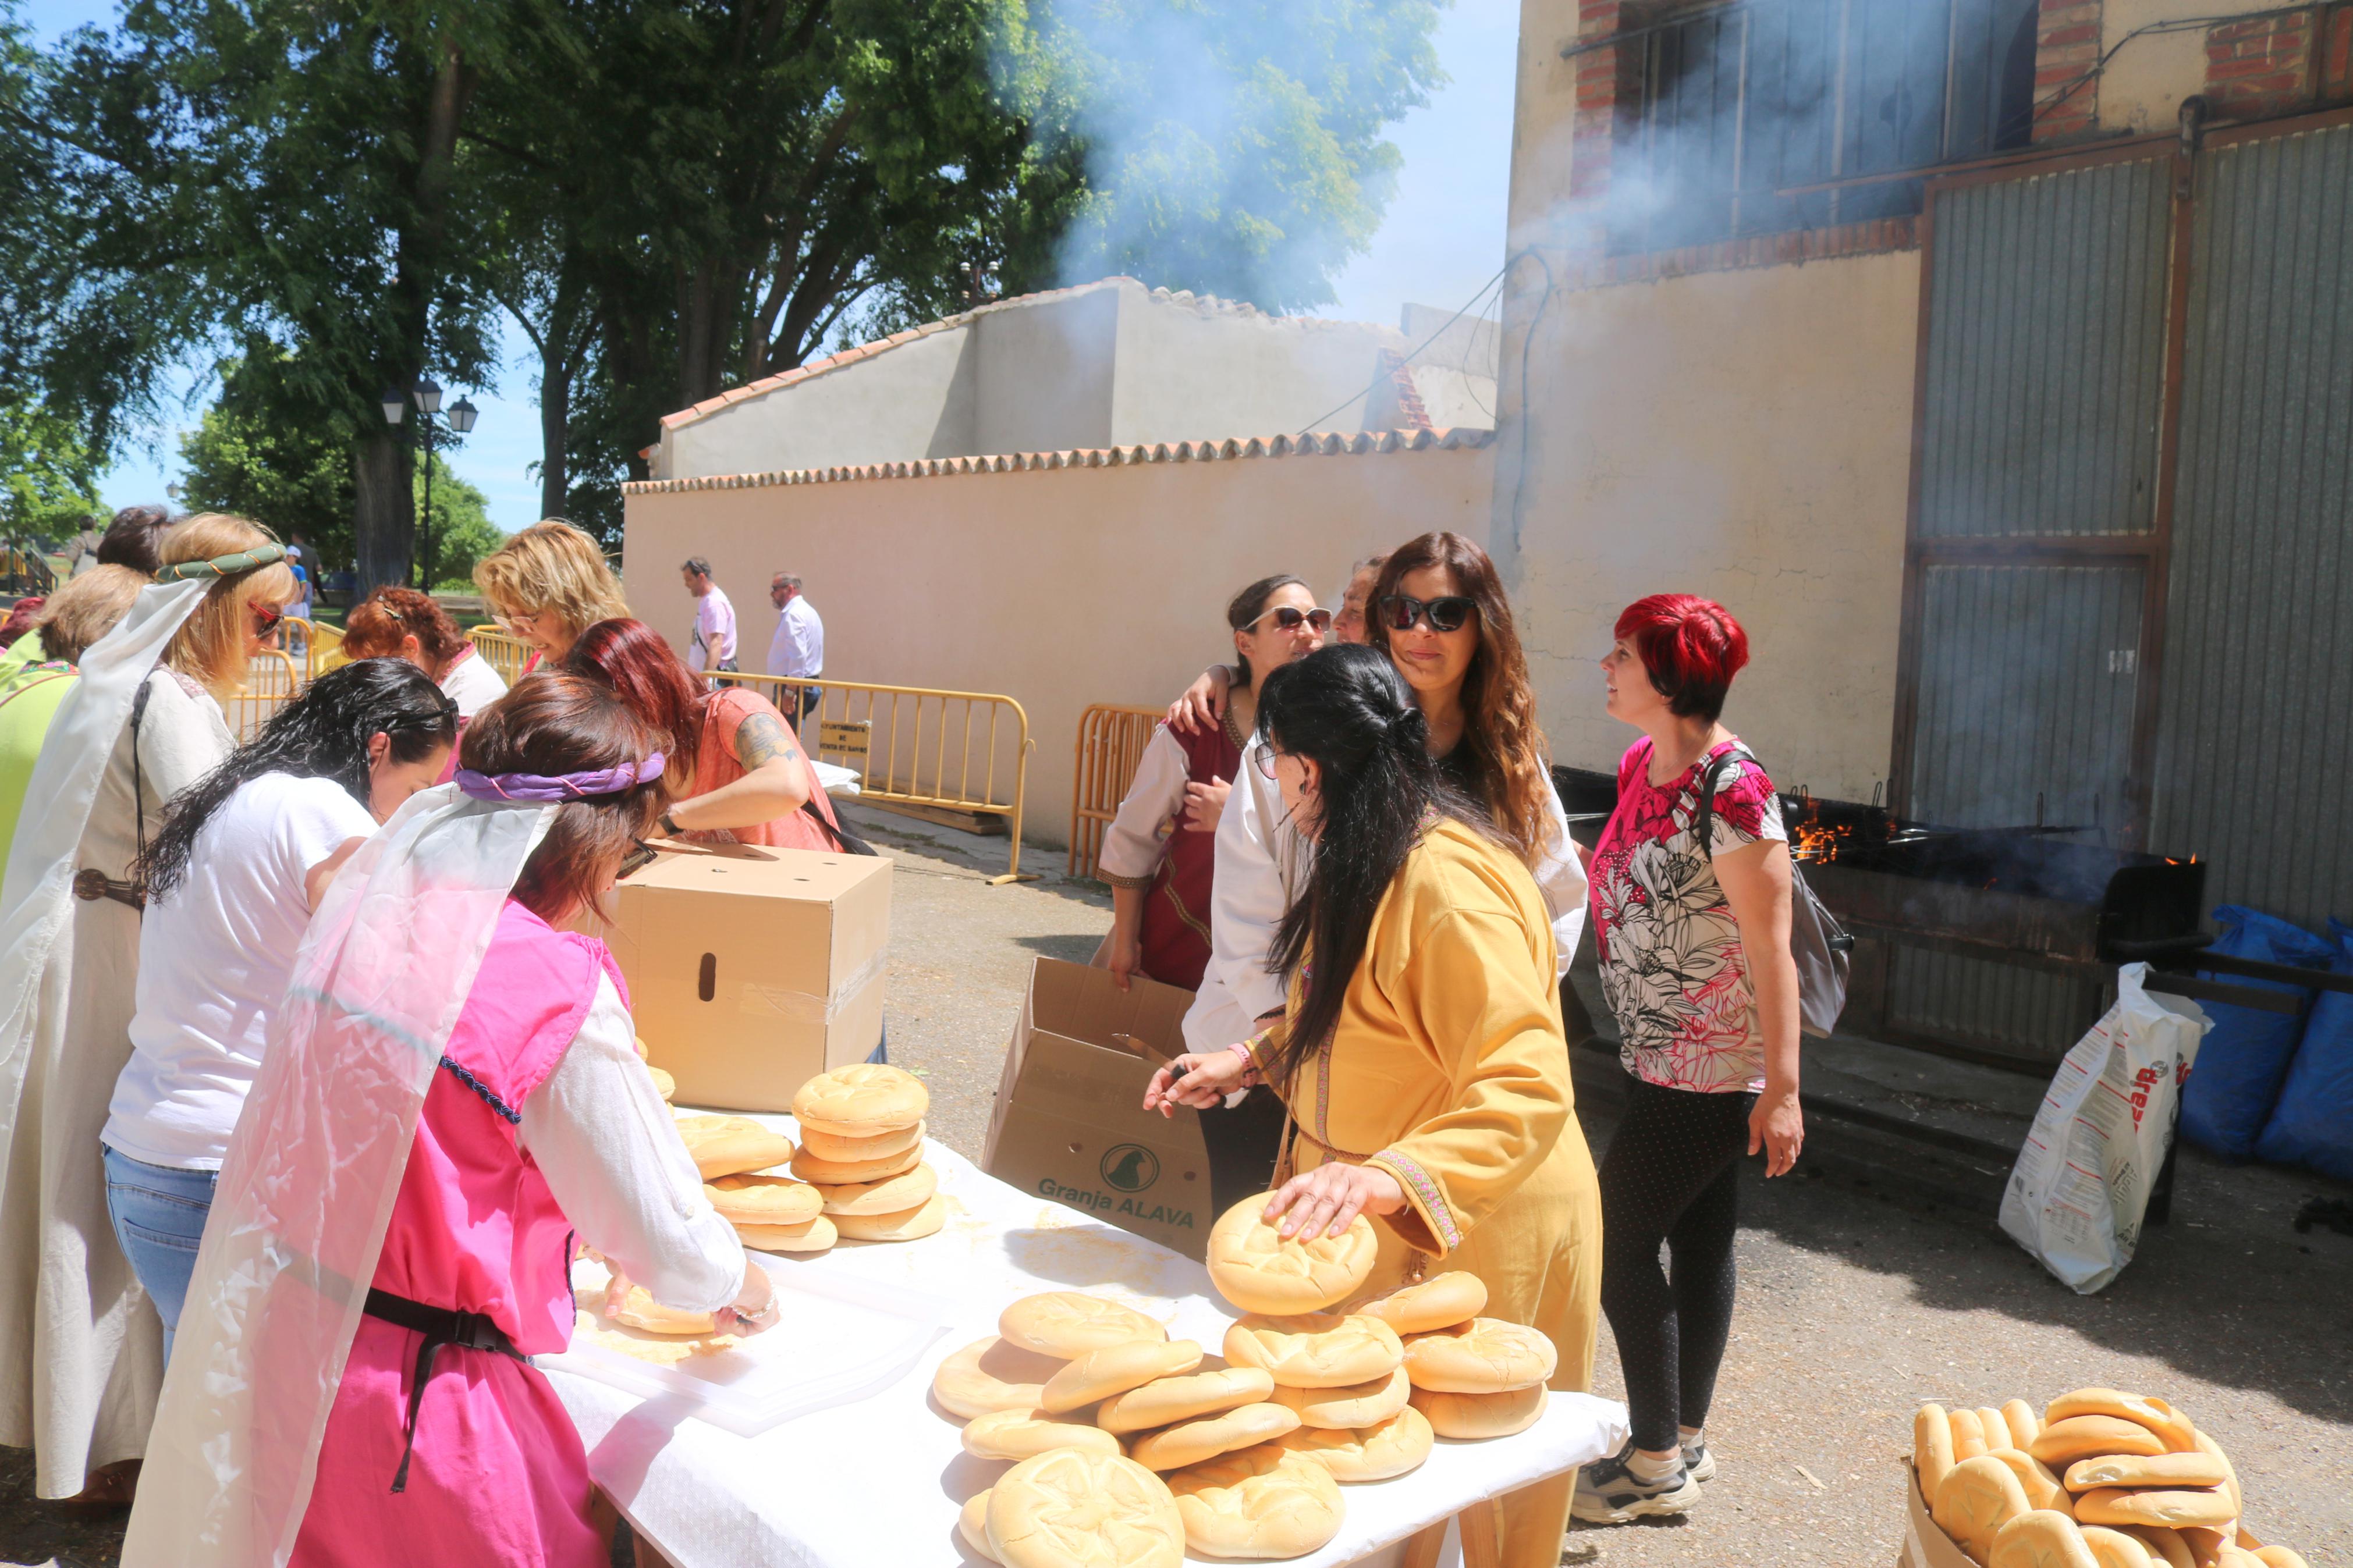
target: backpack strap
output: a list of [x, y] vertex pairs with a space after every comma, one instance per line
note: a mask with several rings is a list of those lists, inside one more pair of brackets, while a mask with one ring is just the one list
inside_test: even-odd
[[1736, 742], [1733, 747], [1709, 763], [1704, 775], [1700, 804], [1694, 820], [1694, 827], [1704, 858], [1713, 865], [1712, 835], [1715, 800], [1723, 769], [1744, 760], [1754, 763], [1756, 759], [1746, 748]]

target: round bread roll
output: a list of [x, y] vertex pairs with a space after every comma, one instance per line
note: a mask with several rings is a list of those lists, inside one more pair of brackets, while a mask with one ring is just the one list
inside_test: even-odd
[[818, 1158], [804, 1149], [790, 1160], [791, 1173], [808, 1183], [830, 1188], [875, 1184], [913, 1171], [922, 1163], [923, 1151], [920, 1143], [892, 1156], [854, 1162], [836, 1162]]
[[634, 1050], [641, 1061], [649, 1059], [649, 1049], [642, 1036], [633, 1034]]
[[1454, 1269], [1398, 1289], [1356, 1308], [1355, 1311], [1384, 1321], [1401, 1336], [1451, 1328], [1468, 1321], [1485, 1310], [1487, 1288], [1476, 1275]]
[[2044, 1426], [2030, 1450], [2035, 1458], [2061, 1470], [2082, 1458], [2127, 1455], [2152, 1456], [2167, 1451], [2163, 1440], [2148, 1428], [2134, 1421], [2117, 1416], [2094, 1414], [2064, 1417]]
[[1184, 1376], [1163, 1378], [1104, 1400], [1096, 1414], [1097, 1425], [1115, 1434], [1131, 1434], [1269, 1400], [1277, 1393], [1271, 1376], [1261, 1369], [1227, 1367]]
[[786, 1177], [739, 1174], [721, 1177], [705, 1184], [705, 1193], [716, 1213], [732, 1223], [754, 1225], [801, 1226], [814, 1219], [823, 1211], [824, 1199], [815, 1187]]
[[1932, 1510], [1933, 1521], [1977, 1562], [1987, 1563], [1994, 1540], [2003, 1526], [2030, 1510], [2022, 1489], [2013, 1472], [2000, 1460], [1982, 1455], [1958, 1461], [1940, 1487]]
[[2010, 1435], [2010, 1447], [2028, 1452], [2042, 1426], [2042, 1420], [2031, 1405], [2022, 1399], [2011, 1399], [2001, 1407], [2001, 1413]]
[[2233, 1467], [2224, 1451], [2215, 1440], [2202, 1431], [2193, 1433], [2196, 1450], [2210, 1457], [2221, 1466], [2224, 1472], [2223, 1488], [2230, 1494], [2235, 1511], [2243, 1512], [2243, 1494]]
[[917, 1207], [896, 1214], [847, 1214], [830, 1217], [830, 1221], [844, 1238], [866, 1241], [894, 1242], [913, 1241], [934, 1234], [943, 1227], [948, 1208], [945, 1197], [935, 1194]]
[[2097, 1562], [2072, 1519], [2053, 1510], [2028, 1510], [2007, 1521], [1993, 1537], [1987, 1561], [1988, 1568], [2098, 1568]]
[[1417, 1468], [1428, 1457], [1434, 1443], [1433, 1430], [1424, 1414], [1409, 1404], [1388, 1420], [1354, 1431], [1300, 1426], [1278, 1440], [1285, 1447], [1315, 1458], [1342, 1483], [1366, 1483], [1388, 1479]]
[[2099, 1568], [2157, 1568], [2147, 1549], [2137, 1539], [2108, 1527], [2088, 1526], [2080, 1528], [2083, 1538]]
[[1957, 1461], [1949, 1416], [1943, 1406], [1933, 1403], [1923, 1405], [1915, 1415], [1914, 1459], [1917, 1485], [1924, 1506], [1932, 1507], [1936, 1492]]
[[1197, 1465], [1168, 1479], [1184, 1525], [1187, 1547], [1194, 1554], [1222, 1559], [1281, 1559], [1303, 1556], [1320, 1549], [1336, 1535], [1345, 1516], [1345, 1504], [1330, 1470], [1312, 1459], [1271, 1443]]
[[911, 1172], [872, 1182], [816, 1188], [825, 1213], [837, 1216], [859, 1215], [897, 1214], [923, 1205], [937, 1191], [937, 1175], [927, 1163], [919, 1163]]
[[2253, 1555], [2268, 1568], [2309, 1568], [2305, 1559], [2292, 1549], [2279, 1545], [2265, 1545], [2253, 1550]]
[[1142, 1436], [1130, 1445], [1129, 1457], [1156, 1471], [1173, 1471], [1221, 1455], [1269, 1442], [1298, 1427], [1298, 1415], [1282, 1406], [1269, 1402], [1243, 1405], [1224, 1413], [1180, 1422]]
[[1547, 1391], [1542, 1384], [1533, 1387], [1490, 1394], [1461, 1394], [1414, 1388], [1409, 1395], [1411, 1407], [1421, 1412], [1438, 1436], [1461, 1440], [1484, 1440], [1514, 1435], [1534, 1425], [1546, 1409]]
[[2080, 1522], [2107, 1525], [2157, 1525], [2180, 1530], [2192, 1527], [2217, 1530], [2226, 1529], [2235, 1518], [2237, 1510], [2221, 1486], [2199, 1489], [2156, 1489], [2134, 1490], [2105, 1487], [2084, 1493], [2076, 1499], [2074, 1513]]
[[2166, 1443], [2163, 1451], [2187, 1451], [2194, 1447], [2194, 1426], [2164, 1402], [2103, 1387], [2086, 1387], [2061, 1396], [2046, 1405], [2043, 1417], [2046, 1426], [2085, 1415], [2100, 1415], [2133, 1422], [2158, 1435]]
[[1270, 1373], [1279, 1385], [1296, 1387], [1342, 1387], [1388, 1377], [1401, 1365], [1406, 1351], [1395, 1331], [1380, 1320], [1356, 1315], [1319, 1313], [1285, 1318], [1250, 1315], [1237, 1321], [1227, 1330], [1222, 1351], [1230, 1364], [1261, 1368]]
[[1095, 1350], [1136, 1339], [1166, 1340], [1166, 1331], [1161, 1324], [1141, 1313], [1110, 1300], [1080, 1292], [1062, 1291], [1036, 1294], [1012, 1302], [1000, 1314], [999, 1328], [1002, 1338], [1027, 1350], [1071, 1361]]
[[791, 1140], [772, 1131], [751, 1119], [740, 1117], [698, 1116], [680, 1119], [676, 1125], [706, 1183], [728, 1175], [765, 1170], [789, 1162], [796, 1152]]
[[965, 1451], [982, 1458], [1019, 1460], [1063, 1447], [1076, 1447], [1110, 1455], [1120, 1454], [1119, 1439], [1093, 1426], [1054, 1420], [1046, 1411], [998, 1410], [975, 1418], [965, 1425], [961, 1442]]
[[1067, 1414], [1161, 1379], [1189, 1373], [1201, 1364], [1203, 1351], [1196, 1342], [1135, 1340], [1092, 1352], [1065, 1364], [1046, 1384], [1039, 1406], [1051, 1414]]
[[826, 1251], [835, 1244], [839, 1237], [834, 1222], [822, 1215], [798, 1226], [735, 1225], [733, 1228], [744, 1247], [774, 1253], [804, 1253]]
[[883, 1064], [859, 1063], [821, 1074], [804, 1084], [793, 1098], [792, 1111], [800, 1125], [844, 1137], [869, 1137], [900, 1131], [923, 1121], [928, 1109], [929, 1094], [923, 1082], [903, 1069]]
[[1440, 1392], [1493, 1393], [1543, 1383], [1555, 1373], [1557, 1352], [1549, 1338], [1535, 1329], [1502, 1320], [1482, 1317], [1451, 1330], [1419, 1334], [1405, 1345], [1403, 1365], [1414, 1385]]
[[988, 1541], [987, 1533], [987, 1512], [992, 1489], [986, 1489], [964, 1503], [959, 1514], [958, 1531], [965, 1544], [976, 1554], [991, 1562], [998, 1561]]
[[689, 1336], [708, 1336], [715, 1331], [714, 1315], [709, 1312], [691, 1312], [671, 1309], [657, 1302], [643, 1287], [631, 1284], [620, 1304], [608, 1314], [612, 1321], [634, 1329], [668, 1335]]
[[670, 1073], [659, 1068], [649, 1068], [649, 1073], [661, 1100], [667, 1103], [673, 1100], [676, 1092], [675, 1079]]
[[1115, 1453], [1065, 1447], [1041, 1454], [1015, 1465], [992, 1487], [987, 1519], [988, 1539], [998, 1561], [1010, 1568], [1179, 1568], [1186, 1546], [1185, 1525], [1167, 1484], [1150, 1470]]
[[1276, 1387], [1272, 1398], [1298, 1414], [1303, 1426], [1320, 1429], [1349, 1430], [1373, 1426], [1388, 1420], [1407, 1406], [1412, 1386], [1406, 1369], [1402, 1365], [1388, 1378], [1330, 1388]]
[[1272, 1194], [1261, 1193], [1232, 1206], [1218, 1219], [1208, 1239], [1206, 1263], [1213, 1281], [1228, 1300], [1251, 1313], [1281, 1316], [1321, 1311], [1345, 1299], [1363, 1285], [1373, 1266], [1377, 1244], [1371, 1224], [1360, 1214], [1341, 1236], [1307, 1242], [1279, 1237], [1278, 1222], [1266, 1222], [1262, 1214]]
[[2178, 1532], [2169, 1529], [2126, 1525], [2116, 1528], [2118, 1531], [2140, 1542], [2157, 1568], [2199, 1568], [2187, 1541]]
[[1991, 1450], [1988, 1457], [1999, 1459], [2009, 1466], [2018, 1479], [2031, 1510], [2050, 1510], [2073, 1515], [2072, 1498], [2067, 1488], [2050, 1468], [2023, 1451], [2012, 1447]]
[[2223, 1486], [2229, 1475], [2228, 1467], [2208, 1453], [2194, 1452], [2146, 1456], [2118, 1455], [2079, 1460], [2068, 1467], [2064, 1483], [2071, 1491], [2083, 1492], [2104, 1487], [2143, 1488], [2208, 1488]]
[[973, 1342], [943, 1360], [933, 1379], [933, 1395], [943, 1409], [965, 1421], [1003, 1410], [1029, 1411], [1039, 1407], [1045, 1382], [1065, 1363], [1006, 1342], [994, 1335]]
[[868, 1137], [843, 1137], [811, 1127], [802, 1128], [801, 1145], [808, 1152], [823, 1160], [845, 1163], [885, 1158], [919, 1145], [925, 1135], [927, 1123], [919, 1122], [912, 1126]]
[[1957, 1408], [1950, 1412], [1956, 1461], [1978, 1457], [1988, 1451], [1983, 1426], [1975, 1409]]

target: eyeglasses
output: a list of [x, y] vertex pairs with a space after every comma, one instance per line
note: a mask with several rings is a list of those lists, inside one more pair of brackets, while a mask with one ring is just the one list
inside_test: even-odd
[[1261, 747], [1255, 754], [1255, 765], [1263, 776], [1270, 781], [1275, 781], [1277, 777], [1275, 763], [1278, 754], [1270, 747]]
[[1293, 606], [1281, 606], [1260, 616], [1247, 629], [1255, 630], [1271, 617], [1278, 630], [1288, 631], [1296, 630], [1303, 623], [1311, 626], [1318, 634], [1329, 631], [1334, 615], [1327, 609], [1318, 607], [1303, 611]]
[[1476, 612], [1476, 601], [1467, 596], [1450, 595], [1423, 600], [1406, 595], [1384, 595], [1378, 602], [1383, 622], [1393, 631], [1409, 631], [1425, 616], [1432, 631], [1443, 634], [1460, 630]]

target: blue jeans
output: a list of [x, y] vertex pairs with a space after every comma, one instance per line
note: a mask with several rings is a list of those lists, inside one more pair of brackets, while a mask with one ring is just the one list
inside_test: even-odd
[[216, 1172], [163, 1167], [134, 1160], [111, 1148], [103, 1148], [108, 1208], [117, 1239], [142, 1285], [155, 1304], [164, 1326], [164, 1348], [167, 1363], [217, 1179]]

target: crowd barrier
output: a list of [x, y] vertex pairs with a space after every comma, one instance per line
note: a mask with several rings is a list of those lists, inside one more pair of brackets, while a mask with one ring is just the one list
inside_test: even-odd
[[1068, 874], [1074, 878], [1097, 879], [1103, 839], [1131, 784], [1155, 728], [1163, 717], [1162, 710], [1098, 704], [1085, 709], [1080, 719], [1075, 749], [1076, 762]]
[[521, 677], [532, 649], [521, 640], [491, 626], [475, 626], [468, 635], [480, 657], [485, 659], [506, 684], [512, 687]]
[[860, 801], [887, 807], [1004, 819], [1010, 840], [1008, 870], [990, 879], [993, 886], [1038, 879], [1019, 872], [1027, 765], [1032, 748], [1026, 712], [1016, 700], [1005, 695], [822, 679], [795, 680], [756, 673], [712, 673], [705, 677], [714, 684], [735, 684], [759, 691], [797, 723], [805, 743], [815, 747], [818, 759], [859, 773]]
[[275, 649], [261, 649], [250, 657], [245, 687], [224, 703], [224, 718], [240, 745], [255, 739], [268, 719], [308, 685], [309, 674], [287, 653]]

